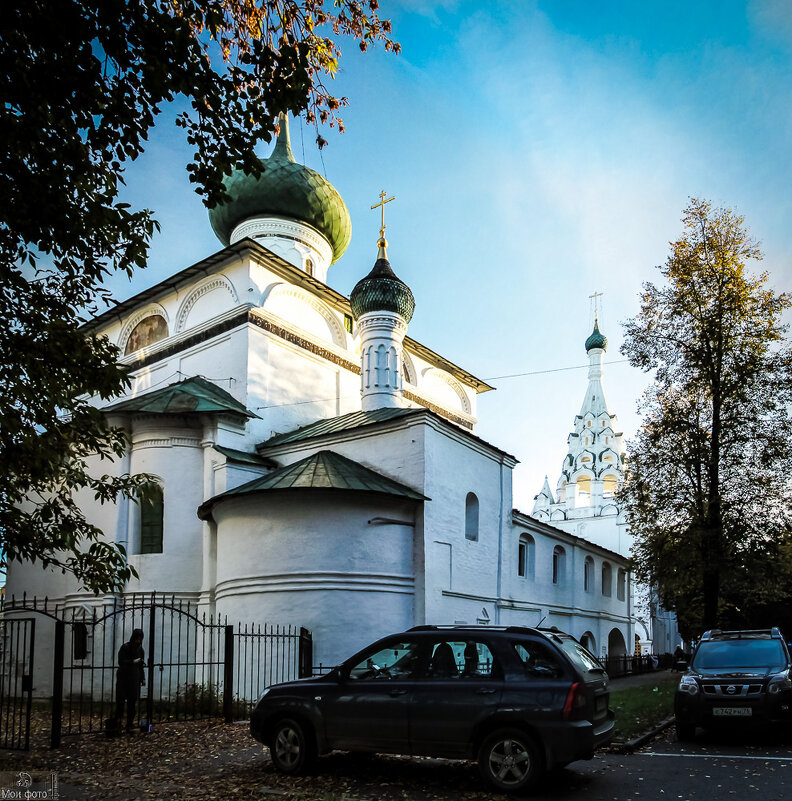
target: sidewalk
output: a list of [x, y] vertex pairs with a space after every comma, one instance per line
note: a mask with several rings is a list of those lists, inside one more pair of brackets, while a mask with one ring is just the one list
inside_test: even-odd
[[610, 679], [610, 689], [614, 690], [640, 686], [650, 685], [662, 681], [667, 681], [668, 677], [681, 676], [681, 673], [672, 671], [668, 669], [628, 675]]

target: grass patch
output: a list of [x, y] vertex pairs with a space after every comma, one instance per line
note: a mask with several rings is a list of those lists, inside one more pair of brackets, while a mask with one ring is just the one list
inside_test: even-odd
[[673, 714], [673, 704], [675, 691], [679, 681], [679, 675], [660, 674], [655, 681], [642, 686], [619, 689], [611, 689], [610, 706], [616, 715], [615, 740], [624, 742], [640, 735], [656, 726]]

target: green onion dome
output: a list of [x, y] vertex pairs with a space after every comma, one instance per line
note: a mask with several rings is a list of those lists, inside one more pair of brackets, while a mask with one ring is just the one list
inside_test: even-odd
[[346, 250], [351, 238], [351, 222], [348, 209], [340, 195], [330, 182], [313, 170], [296, 162], [292, 153], [287, 118], [281, 117], [278, 139], [270, 157], [262, 161], [263, 172], [257, 177], [236, 169], [224, 181], [230, 199], [209, 211], [210, 223], [215, 233], [224, 245], [230, 244], [230, 236], [235, 227], [247, 219], [266, 216], [289, 218], [313, 227], [329, 241], [333, 252], [332, 263], [336, 262]]
[[597, 321], [595, 321], [593, 332], [587, 339], [585, 343], [585, 347], [587, 352], [595, 348], [599, 348], [603, 350], [607, 350], [607, 338], [599, 331]]
[[379, 253], [374, 266], [370, 273], [356, 284], [350, 295], [350, 304], [353, 316], [357, 321], [363, 314], [376, 311], [388, 311], [398, 314], [409, 324], [414, 312], [415, 304], [414, 297], [409, 287], [395, 275], [391, 267], [385, 249], [388, 243], [383, 237], [378, 241]]

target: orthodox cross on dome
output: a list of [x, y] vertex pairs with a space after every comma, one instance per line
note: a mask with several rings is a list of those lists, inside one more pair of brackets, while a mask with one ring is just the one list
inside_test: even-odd
[[380, 202], [371, 206], [371, 209], [381, 208], [381, 219], [380, 238], [383, 239], [386, 226], [385, 223], [385, 204], [395, 200], [395, 196], [386, 199], [386, 193], [384, 190], [379, 194]]
[[594, 309], [594, 318], [595, 326], [599, 325], [598, 324], [598, 298], [602, 297], [603, 293], [598, 292], [594, 291], [596, 292], [589, 296], [590, 299], [593, 299]]

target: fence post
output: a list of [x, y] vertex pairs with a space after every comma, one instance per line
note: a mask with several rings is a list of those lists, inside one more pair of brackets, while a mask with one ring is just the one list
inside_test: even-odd
[[298, 678], [311, 677], [313, 672], [312, 635], [308, 629], [301, 626], [299, 640], [298, 667]]
[[55, 628], [53, 670], [52, 722], [51, 727], [51, 738], [50, 743], [52, 748], [60, 747], [63, 704], [63, 678], [65, 634], [65, 623], [61, 620], [56, 620]]
[[152, 601], [149, 613], [149, 631], [148, 654], [148, 665], [149, 669], [148, 684], [148, 692], [146, 710], [146, 717], [149, 728], [152, 723], [154, 699], [154, 675], [155, 633], [155, 616], [156, 612], [155, 597], [152, 593]]
[[223, 715], [226, 723], [231, 723], [233, 720], [233, 688], [234, 660], [234, 638], [233, 625], [225, 625], [224, 630], [224, 667], [223, 700]]
[[29, 655], [28, 670], [27, 675], [23, 676], [23, 691], [27, 692], [26, 718], [25, 733], [25, 750], [29, 750], [30, 740], [30, 723], [32, 707], [32, 699], [35, 649], [35, 619], [30, 619]]

